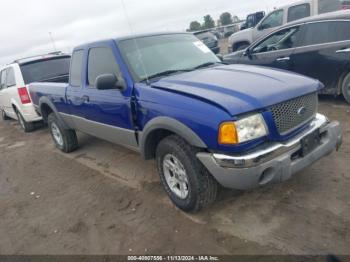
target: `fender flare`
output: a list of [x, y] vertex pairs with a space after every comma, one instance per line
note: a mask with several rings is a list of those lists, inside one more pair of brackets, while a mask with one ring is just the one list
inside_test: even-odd
[[61, 123], [64, 128], [66, 129], [70, 129], [68, 125], [65, 122], [61, 115], [60, 115], [52, 101], [46, 97], [41, 97], [39, 100], [39, 107], [38, 109], [40, 113], [44, 120], [44, 117], [42, 111], [42, 107], [43, 105], [47, 105], [53, 112]]
[[166, 117], [156, 117], [147, 123], [143, 130], [140, 134], [139, 138], [140, 150], [143, 157], [147, 159], [147, 141], [153, 131], [160, 130], [166, 130], [176, 134], [181, 137], [191, 145], [200, 148], [207, 148], [207, 146], [197, 134], [190, 128], [179, 121], [172, 118]]

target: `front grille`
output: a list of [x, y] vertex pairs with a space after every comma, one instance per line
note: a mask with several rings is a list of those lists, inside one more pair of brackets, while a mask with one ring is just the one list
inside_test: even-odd
[[316, 92], [311, 94], [307, 95], [294, 99], [275, 105], [269, 108], [273, 116], [278, 132], [282, 135], [292, 131], [306, 123], [312, 119], [316, 115], [318, 108], [318, 96]]

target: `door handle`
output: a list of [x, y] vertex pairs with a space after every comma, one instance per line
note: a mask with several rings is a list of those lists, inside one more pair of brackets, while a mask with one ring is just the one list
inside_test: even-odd
[[276, 59], [277, 62], [288, 61], [290, 61], [290, 57], [283, 57]]
[[350, 48], [344, 48], [346, 49], [341, 49], [336, 51], [336, 53], [346, 53], [350, 52]]

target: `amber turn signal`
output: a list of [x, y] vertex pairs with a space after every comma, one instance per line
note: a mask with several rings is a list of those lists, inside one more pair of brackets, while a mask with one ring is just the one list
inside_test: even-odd
[[218, 140], [219, 144], [226, 145], [233, 145], [238, 144], [238, 136], [236, 126], [234, 122], [225, 122], [220, 125], [219, 136]]

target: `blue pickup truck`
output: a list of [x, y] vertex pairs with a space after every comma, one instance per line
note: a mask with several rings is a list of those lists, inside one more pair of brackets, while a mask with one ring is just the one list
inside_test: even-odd
[[268, 184], [285, 181], [298, 172], [340, 147], [342, 139], [339, 123], [329, 121], [325, 116], [318, 113], [318, 93], [323, 87], [319, 81], [284, 71], [245, 65], [226, 65], [192, 34], [180, 33], [166, 33], [133, 36], [87, 44], [75, 48], [72, 55], [69, 84], [33, 83], [29, 88], [31, 97], [38, 112], [48, 124], [50, 132], [57, 147], [64, 152], [69, 153], [78, 148], [76, 130], [125, 146], [140, 153], [145, 160], [156, 159], [156, 163], [163, 186], [174, 204], [184, 211], [195, 212], [213, 202], [217, 193], [218, 185], [232, 189], [247, 190]]

